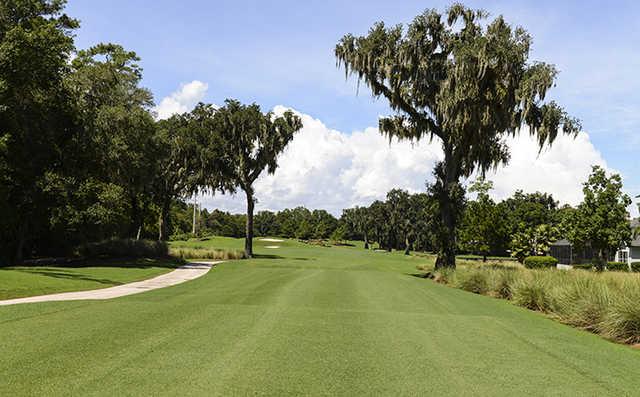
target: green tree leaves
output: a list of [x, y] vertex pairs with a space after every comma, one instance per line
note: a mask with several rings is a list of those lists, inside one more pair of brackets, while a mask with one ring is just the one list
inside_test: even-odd
[[598, 266], [603, 267], [611, 254], [631, 241], [632, 231], [628, 219], [627, 209], [632, 203], [631, 198], [622, 191], [622, 180], [619, 174], [607, 175], [606, 171], [598, 166], [594, 166], [591, 174], [584, 184], [584, 200], [577, 208], [571, 219], [571, 225], [568, 230], [568, 239], [578, 246], [590, 246], [597, 253]]
[[522, 29], [510, 27], [501, 16], [487, 23], [485, 11], [468, 9], [459, 3], [449, 8], [444, 16], [431, 9], [418, 16], [404, 30], [402, 26], [388, 28], [381, 22], [374, 25], [366, 36], [345, 35], [336, 46], [335, 55], [339, 66], [344, 66], [346, 75], [354, 75], [369, 86], [374, 96], [384, 96], [396, 114], [379, 120], [380, 131], [387, 136], [413, 140], [437, 138], [443, 146], [444, 159], [435, 169], [436, 182], [431, 187], [439, 202], [440, 225], [438, 266], [455, 266], [455, 231], [459, 220], [462, 192], [459, 178], [470, 176], [476, 169], [482, 173], [509, 160], [509, 153], [503, 138], [518, 132], [524, 124], [536, 135], [541, 146], [553, 142], [559, 130], [569, 134], [576, 134], [581, 126], [554, 102], [543, 103], [547, 91], [553, 86], [557, 72], [553, 66], [541, 63], [529, 63], [530, 36]]

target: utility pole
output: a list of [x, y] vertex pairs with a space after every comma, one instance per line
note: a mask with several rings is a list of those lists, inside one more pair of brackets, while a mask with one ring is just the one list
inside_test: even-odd
[[196, 231], [196, 216], [197, 200], [195, 195], [194, 194], [193, 209], [193, 218], [192, 229], [192, 233], [195, 237]]

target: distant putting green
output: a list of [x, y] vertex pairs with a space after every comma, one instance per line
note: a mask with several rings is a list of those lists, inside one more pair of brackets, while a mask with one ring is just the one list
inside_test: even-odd
[[170, 271], [178, 264], [172, 260], [153, 260], [142, 259], [118, 262], [96, 262], [81, 266], [26, 266], [6, 268], [0, 268], [0, 300], [57, 293], [105, 288], [155, 277]]
[[[278, 242], [279, 249], [264, 249], [277, 243], [256, 241], [257, 259], [222, 263], [201, 278], [176, 286], [107, 301], [58, 302], [0, 307], [0, 395], [275, 395], [505, 395], [567, 395], [614, 396], [637, 395], [640, 385], [640, 351], [611, 343], [595, 335], [568, 327], [509, 303], [442, 286], [414, 276], [415, 267], [428, 259], [392, 253], [365, 251], [358, 247], [315, 247], [292, 241]], [[213, 248], [242, 248], [242, 240], [218, 239], [198, 243]]]

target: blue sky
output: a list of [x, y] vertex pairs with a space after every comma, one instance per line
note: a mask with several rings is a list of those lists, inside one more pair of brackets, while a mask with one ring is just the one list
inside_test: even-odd
[[[343, 71], [336, 69], [333, 48], [344, 33], [364, 34], [374, 22], [382, 20], [389, 24], [406, 23], [426, 8], [442, 9], [451, 3], [439, 1], [174, 1], [113, 0], [108, 2], [69, 0], [67, 13], [81, 20], [82, 27], [77, 33], [76, 45], [81, 48], [107, 41], [119, 43], [141, 55], [144, 71], [144, 85], [152, 90], [158, 102], [177, 90], [182, 84], [197, 80], [208, 84], [204, 100], [218, 104], [228, 97], [261, 104], [265, 110], [282, 104], [322, 121], [327, 128], [349, 133], [377, 125], [377, 117], [388, 112], [384, 100], [374, 100], [364, 86], [357, 96], [354, 81], [345, 81]], [[627, 191], [635, 195], [640, 194], [640, 27], [638, 20], [640, 5], [631, 1], [608, 2], [498, 1], [466, 1], [467, 5], [486, 9], [493, 15], [503, 14], [509, 22], [525, 27], [533, 36], [532, 59], [555, 63], [561, 72], [551, 96], [581, 120], [591, 142], [610, 168], [622, 173]], [[580, 151], [566, 155], [581, 156]]]

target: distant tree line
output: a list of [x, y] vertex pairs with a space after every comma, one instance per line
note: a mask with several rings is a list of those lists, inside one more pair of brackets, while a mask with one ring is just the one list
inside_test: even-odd
[[[631, 203], [630, 199], [622, 190], [621, 178], [618, 174], [607, 175], [604, 169], [596, 166], [584, 185], [584, 201], [576, 207], [560, 205], [551, 194], [538, 192], [528, 193], [518, 190], [512, 196], [497, 202], [489, 196], [494, 184], [480, 177], [469, 185], [468, 190], [474, 198], [464, 200], [460, 224], [456, 231], [457, 252], [482, 256], [510, 256], [522, 261], [527, 257], [547, 254], [551, 244], [561, 238], [568, 238], [578, 247], [594, 248], [602, 263], [616, 251], [629, 242], [633, 234], [629, 224], [627, 208]], [[255, 215], [254, 224], [256, 233], [261, 236], [274, 236], [307, 240], [312, 239], [355, 240], [362, 241], [365, 249], [373, 248], [387, 250], [437, 252], [438, 228], [433, 225], [438, 221], [437, 200], [428, 193], [411, 194], [405, 190], [393, 189], [387, 193], [385, 200], [377, 200], [369, 205], [345, 209], [339, 219], [324, 210], [310, 210], [301, 206], [276, 212], [262, 210]], [[197, 215], [198, 235], [216, 235], [239, 237], [244, 236], [245, 215], [205, 209]], [[188, 238], [192, 227], [193, 206], [179, 202], [172, 218], [179, 221], [174, 232], [174, 238]]]
[[[255, 214], [253, 222], [254, 226], [254, 233], [259, 236], [269, 236], [299, 239], [303, 240], [320, 239], [329, 239], [335, 237], [341, 241], [347, 236], [335, 235], [337, 229], [341, 234], [341, 221], [325, 210], [310, 210], [301, 206], [291, 209], [287, 209], [280, 211], [260, 211]], [[195, 236], [217, 235], [231, 237], [245, 237], [246, 214], [234, 214], [218, 210], [197, 209], [195, 217]], [[171, 218], [174, 220], [173, 239], [181, 239], [193, 237], [194, 205], [178, 201], [173, 205]]]

